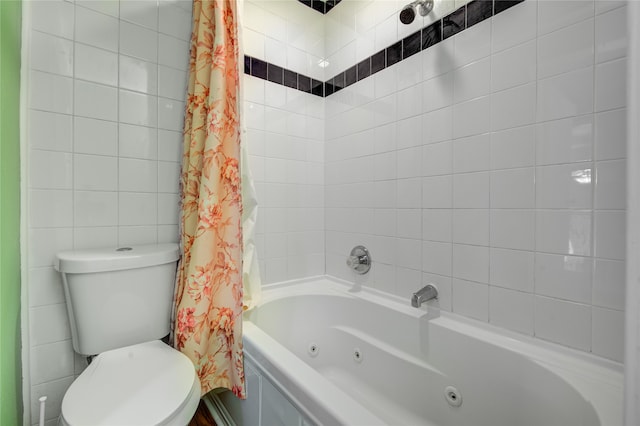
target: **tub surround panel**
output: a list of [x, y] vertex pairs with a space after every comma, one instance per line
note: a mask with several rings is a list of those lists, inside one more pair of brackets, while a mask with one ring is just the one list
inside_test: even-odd
[[[621, 298], [624, 280], [620, 276], [624, 262], [624, 174], [626, 153], [620, 142], [624, 140], [625, 118], [624, 47], [625, 5], [601, 9], [602, 1], [539, 2], [529, 0], [513, 6], [363, 80], [356, 82], [326, 97], [326, 274], [405, 297], [429, 281], [440, 285], [442, 308], [547, 340], [621, 361], [622, 343], [606, 339], [602, 329], [621, 336], [616, 320], [623, 316]], [[346, 253], [357, 243], [370, 247], [375, 266], [369, 275], [355, 278], [344, 264]], [[412, 225], [413, 233], [393, 220], [401, 217], [406, 225], [415, 209], [422, 210], [422, 221]], [[406, 238], [416, 238], [419, 262], [411, 261]], [[466, 6], [468, 26], [470, 8], [480, 7], [471, 2]], [[609, 344], [618, 345], [610, 350], [602, 349]]]

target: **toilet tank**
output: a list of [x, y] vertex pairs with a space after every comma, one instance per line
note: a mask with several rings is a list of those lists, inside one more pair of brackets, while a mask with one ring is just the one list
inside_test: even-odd
[[57, 254], [54, 266], [62, 275], [74, 350], [82, 355], [93, 355], [109, 350], [162, 338], [169, 333], [176, 269], [179, 252], [177, 244], [159, 244], [107, 249], [79, 250], [61, 252]]

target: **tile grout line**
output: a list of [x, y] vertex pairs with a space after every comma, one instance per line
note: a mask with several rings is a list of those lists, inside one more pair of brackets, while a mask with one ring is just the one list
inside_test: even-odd
[[594, 329], [593, 325], [594, 317], [594, 304], [593, 298], [594, 282], [596, 266], [596, 247], [595, 243], [596, 233], [596, 194], [597, 176], [595, 148], [596, 140], [595, 135], [596, 115], [596, 84], [597, 56], [597, 44], [596, 35], [597, 27], [596, 23], [597, 17], [595, 9], [595, 3], [594, 1], [593, 22], [593, 51], [592, 64], [593, 68], [592, 87], [593, 92], [592, 109], [591, 118], [592, 116], [592, 135], [591, 158], [591, 225], [590, 230], [591, 234], [590, 249], [591, 268], [590, 269], [591, 274], [590, 287], [590, 297], [589, 301], [590, 309], [589, 340], [590, 338], [589, 352], [593, 353], [593, 341]]

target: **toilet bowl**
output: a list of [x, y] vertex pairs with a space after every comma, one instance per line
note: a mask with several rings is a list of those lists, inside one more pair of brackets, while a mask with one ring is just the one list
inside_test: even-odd
[[168, 425], [183, 426], [188, 424], [197, 408], [200, 397], [200, 384], [192, 363], [186, 356], [160, 341], [152, 341], [100, 353], [68, 389], [63, 399], [59, 424], [64, 425]]
[[201, 387], [194, 365], [188, 357], [159, 340], [169, 334], [176, 268], [179, 252], [177, 244], [160, 244], [129, 247], [61, 252], [57, 254], [54, 267], [62, 276], [74, 351], [82, 355], [96, 355], [88, 366], [71, 385], [63, 397], [59, 425], [119, 426], [166, 425], [186, 426], [196, 411], [200, 397]]

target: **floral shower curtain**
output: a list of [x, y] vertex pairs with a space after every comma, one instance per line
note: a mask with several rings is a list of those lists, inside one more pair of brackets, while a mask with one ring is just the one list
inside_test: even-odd
[[174, 345], [194, 361], [202, 387], [202, 395], [215, 388], [224, 387], [233, 391], [236, 396], [245, 398], [242, 343], [243, 287], [242, 283], [243, 239], [241, 222], [242, 214], [242, 202], [239, 165], [240, 153], [239, 93], [237, 7], [236, 0], [194, 0], [189, 83], [185, 121], [181, 183], [181, 241], [183, 255], [179, 265], [176, 285]]

